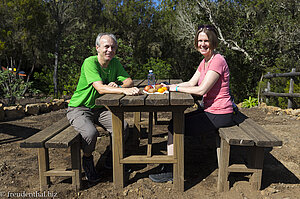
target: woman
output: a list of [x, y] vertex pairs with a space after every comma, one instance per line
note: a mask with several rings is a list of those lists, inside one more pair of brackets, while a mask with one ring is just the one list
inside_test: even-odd
[[[197, 51], [199, 51], [204, 57], [193, 76], [189, 81], [178, 84], [164, 85], [170, 89], [168, 91], [189, 93], [195, 95], [203, 97], [203, 101], [204, 107], [198, 110], [185, 115], [185, 136], [196, 136], [206, 132], [216, 132], [221, 127], [230, 126], [234, 126], [233, 117], [233, 106], [229, 92], [229, 68], [223, 56], [215, 52], [218, 44], [217, 31], [212, 25], [200, 25], [196, 33], [194, 41], [194, 45]], [[171, 181], [173, 178], [172, 165], [163, 165], [161, 173], [149, 175], [149, 178], [155, 182], [162, 182]], [[168, 155], [173, 155], [173, 122], [171, 121], [169, 126], [168, 141], [168, 147], [167, 149]]]

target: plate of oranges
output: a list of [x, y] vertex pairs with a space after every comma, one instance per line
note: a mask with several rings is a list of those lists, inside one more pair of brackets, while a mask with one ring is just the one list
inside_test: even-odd
[[163, 85], [161, 84], [158, 84], [154, 85], [149, 85], [145, 86], [144, 90], [143, 91], [144, 93], [149, 94], [164, 94], [169, 93], [168, 89], [167, 87], [163, 87]]

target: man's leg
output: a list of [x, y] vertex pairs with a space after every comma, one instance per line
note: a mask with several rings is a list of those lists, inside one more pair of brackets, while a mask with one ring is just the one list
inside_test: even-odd
[[[110, 133], [110, 143], [109, 150], [107, 154], [106, 160], [105, 162], [104, 167], [108, 169], [112, 169], [112, 142], [111, 144], [113, 134], [112, 121], [112, 114], [110, 111], [105, 108], [100, 108], [102, 109], [96, 109], [94, 110], [95, 116], [96, 122]], [[129, 135], [129, 130], [128, 125], [126, 121], [124, 121], [124, 130], [123, 134], [124, 138], [124, 142], [126, 141]], [[99, 117], [96, 118], [96, 115], [97, 116]]]
[[87, 177], [88, 181], [95, 182], [99, 181], [100, 179], [99, 174], [97, 173], [94, 165], [93, 156], [92, 154], [95, 149], [96, 142], [98, 134], [99, 134], [93, 123], [93, 114], [90, 109], [83, 107], [69, 107], [67, 112], [67, 116], [70, 123], [74, 128], [77, 131], [81, 134], [82, 138], [82, 146], [83, 152], [82, 165]]

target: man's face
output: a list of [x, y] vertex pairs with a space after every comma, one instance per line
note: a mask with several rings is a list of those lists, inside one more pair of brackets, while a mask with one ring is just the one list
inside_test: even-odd
[[105, 35], [103, 36], [102, 36], [99, 42], [100, 44], [100, 46], [96, 46], [96, 51], [97, 49], [99, 59], [104, 62], [108, 62], [115, 56], [117, 48], [117, 46], [115, 42], [110, 36], [106, 35]]

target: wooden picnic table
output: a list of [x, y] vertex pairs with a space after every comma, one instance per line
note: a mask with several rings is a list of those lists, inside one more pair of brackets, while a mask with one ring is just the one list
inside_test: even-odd
[[[135, 164], [158, 163], [173, 163], [173, 186], [179, 191], [184, 191], [184, 111], [195, 103], [192, 95], [178, 92], [171, 92], [164, 94], [146, 94], [135, 96], [131, 96], [111, 94], [106, 94], [100, 97], [96, 101], [96, 105], [104, 105], [112, 112], [113, 134], [112, 138], [113, 168], [113, 180], [115, 188], [124, 188], [124, 164]], [[123, 130], [124, 114], [126, 112], [133, 112], [137, 113], [144, 112], [148, 112], [153, 115], [153, 112], [172, 112], [174, 131], [174, 156], [160, 155], [152, 155], [151, 152], [146, 155], [132, 155], [124, 157], [124, 151], [123, 138], [122, 134]], [[135, 85], [142, 90], [147, 83], [147, 80], [134, 80]], [[158, 80], [157, 83], [167, 81], [172, 84], [181, 82], [183, 80], [175, 79], [173, 80]], [[150, 120], [149, 124], [153, 124]]]

